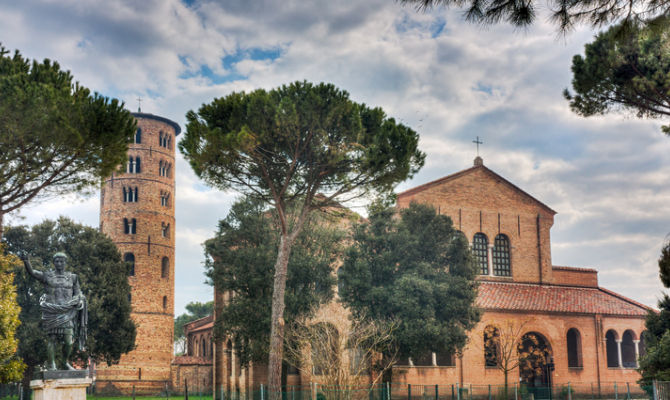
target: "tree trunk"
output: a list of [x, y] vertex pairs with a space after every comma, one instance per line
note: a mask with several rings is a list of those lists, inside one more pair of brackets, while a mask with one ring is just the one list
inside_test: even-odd
[[508, 398], [508, 371], [506, 368], [504, 371], [504, 400], [507, 400]]
[[3, 219], [4, 215], [1, 211], [0, 213], [0, 241], [2, 241], [3, 233], [4, 232], [3, 225], [4, 227], [3, 222], [4, 222]]
[[291, 245], [288, 234], [282, 234], [281, 236], [277, 259], [275, 265], [274, 279], [272, 301], [271, 330], [268, 369], [268, 378], [269, 400], [277, 400], [281, 398], [281, 375], [283, 356], [283, 347], [285, 322], [283, 318], [285, 306], [285, 292], [287, 273], [287, 266], [291, 249]]

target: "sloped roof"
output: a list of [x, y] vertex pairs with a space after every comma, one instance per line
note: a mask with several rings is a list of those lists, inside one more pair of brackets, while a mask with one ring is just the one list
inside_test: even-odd
[[544, 285], [534, 284], [493, 282], [481, 281], [476, 305], [486, 310], [550, 312], [589, 314], [596, 314], [645, 317], [651, 308], [609, 290], [601, 288]]
[[469, 168], [446, 176], [438, 179], [415, 187], [402, 192], [397, 195], [398, 198], [415, 194], [425, 190], [456, 179], [474, 172], [481, 169], [487, 173], [492, 175], [522, 195], [528, 198], [552, 214], [558, 213], [548, 206], [526, 192], [503, 177], [488, 168], [482, 164], [479, 164]]

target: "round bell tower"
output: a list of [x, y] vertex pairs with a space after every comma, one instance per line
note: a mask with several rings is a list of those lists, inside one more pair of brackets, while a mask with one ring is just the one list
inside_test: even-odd
[[134, 386], [137, 393], [154, 392], [165, 387], [165, 383], [170, 381], [170, 369], [173, 353], [175, 225], [175, 153], [176, 137], [181, 130], [178, 124], [166, 118], [151, 114], [138, 112], [133, 114], [137, 121], [137, 130], [133, 143], [129, 145], [127, 161], [125, 167], [104, 181], [101, 191], [100, 220], [100, 229], [115, 242], [124, 260], [130, 265], [128, 277], [131, 288], [131, 315], [137, 326], [136, 349], [122, 356], [119, 365], [99, 365], [97, 371], [97, 389], [103, 391], [130, 392]]

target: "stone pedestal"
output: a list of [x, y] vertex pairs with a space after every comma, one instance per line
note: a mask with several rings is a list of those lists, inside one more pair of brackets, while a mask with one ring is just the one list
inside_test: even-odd
[[33, 400], [86, 400], [86, 389], [92, 384], [92, 379], [88, 377], [88, 370], [79, 370], [77, 371], [45, 371], [36, 375], [42, 379], [31, 380], [30, 385], [33, 392]]

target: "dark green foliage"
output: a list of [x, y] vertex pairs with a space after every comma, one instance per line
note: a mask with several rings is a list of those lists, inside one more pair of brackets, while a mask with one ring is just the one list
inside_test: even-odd
[[2, 217], [34, 199], [84, 190], [98, 186], [101, 178], [110, 175], [115, 168], [125, 161], [127, 146], [135, 131], [135, 119], [116, 99], [111, 100], [98, 94], [91, 94], [89, 90], [74, 82], [69, 72], [61, 70], [57, 63], [46, 60], [40, 63], [23, 58], [17, 51], [12, 55], [0, 45], [0, 150], [0, 239], [2, 235]]
[[187, 114], [187, 132], [178, 146], [198, 176], [213, 186], [223, 189], [232, 188], [270, 203], [283, 206], [292, 199], [301, 198], [311, 207], [322, 205], [323, 199], [314, 199], [317, 191], [328, 197], [357, 190], [364, 192], [388, 192], [398, 183], [408, 178], [423, 165], [425, 155], [417, 149], [418, 135], [413, 130], [388, 118], [380, 108], [372, 108], [350, 101], [348, 93], [330, 84], [315, 85], [305, 82], [297, 82], [269, 91], [259, 89], [249, 93], [233, 93], [202, 106], [197, 114], [191, 110]]
[[[3, 239], [8, 245], [7, 251], [16, 254], [28, 253], [35, 269], [45, 270], [52, 267], [52, 255], [61, 250], [67, 254], [67, 269], [77, 274], [80, 281], [81, 289], [87, 299], [89, 315], [87, 353], [78, 354], [79, 358], [85, 362], [89, 356], [97, 362], [118, 363], [120, 356], [134, 348], [136, 329], [130, 317], [131, 310], [129, 300], [130, 287], [127, 280], [128, 267], [122, 260], [117, 248], [111, 240], [96, 229], [76, 223], [69, 219], [62, 217], [55, 221], [47, 220], [30, 228], [23, 226], [8, 228]], [[41, 314], [38, 301], [43, 291], [42, 285], [30, 277], [21, 266], [14, 271], [19, 303], [21, 307], [20, 319], [22, 323], [17, 331], [19, 342], [18, 354], [31, 369], [43, 363], [46, 359], [46, 339], [39, 322]]]
[[351, 101], [347, 92], [337, 89], [333, 84], [297, 82], [267, 91], [259, 89], [249, 93], [233, 93], [202, 106], [197, 113], [187, 112], [187, 132], [179, 144], [179, 148], [198, 176], [213, 186], [223, 189], [231, 188], [273, 207], [277, 217], [274, 227], [280, 235], [274, 265], [271, 328], [268, 369], [268, 384], [273, 400], [281, 388], [280, 378], [284, 337], [285, 297], [287, 270], [293, 246], [312, 211], [334, 206], [341, 201], [367, 195], [390, 196], [394, 186], [416, 173], [424, 163], [425, 155], [418, 148], [418, 135], [411, 129], [386, 116], [381, 108], [372, 108]]
[[212, 314], [213, 310], [213, 300], [205, 303], [197, 302], [191, 302], [186, 305], [187, 313], [182, 314], [175, 319], [174, 324], [174, 339], [177, 340], [184, 336], [184, 325], [188, 323]]
[[[665, 381], [670, 380], [670, 296], [664, 293], [663, 298], [658, 301], [658, 312], [654, 311], [650, 311], [646, 318], [646, 330], [644, 333], [644, 342], [646, 349], [646, 355], [642, 357], [639, 362], [639, 370], [642, 375], [640, 382], [644, 385], [650, 385], [653, 380]], [[658, 261], [661, 281], [666, 288], [670, 286], [670, 241], [663, 247], [661, 256]]]
[[371, 215], [369, 221], [355, 227], [354, 242], [348, 253], [343, 266], [343, 289], [340, 293], [341, 298], [351, 309], [355, 319], [381, 321], [395, 320], [399, 324], [393, 333], [399, 357], [419, 357], [429, 352], [455, 351], [462, 349], [467, 339], [467, 331], [473, 327], [479, 319], [480, 313], [474, 304], [476, 296], [475, 265], [466, 239], [461, 232], [454, 229], [449, 216], [437, 215], [433, 207], [412, 203], [409, 208], [400, 211], [399, 219], [395, 217], [393, 209], [377, 210]]
[[[585, 56], [575, 55], [572, 64], [574, 96], [565, 89], [564, 95], [570, 102], [571, 109], [576, 113], [583, 116], [601, 115], [614, 111], [632, 111], [637, 117], [664, 118], [670, 116], [670, 30], [669, 20], [665, 17], [648, 26], [637, 23], [617, 25], [598, 35], [593, 42], [585, 45]], [[670, 126], [664, 126], [663, 131], [670, 135]]]
[[561, 33], [566, 33], [573, 28], [576, 24], [585, 23], [595, 27], [601, 27], [619, 21], [629, 22], [639, 20], [652, 20], [657, 17], [670, 14], [670, 3], [666, 0], [585, 0], [570, 1], [566, 0], [550, 0], [546, 3], [535, 0], [513, 1], [489, 0], [400, 0], [401, 3], [413, 4], [419, 9], [426, 9], [440, 5], [448, 7], [464, 7], [464, 18], [470, 22], [484, 24], [494, 24], [504, 21], [516, 27], [527, 27], [535, 22], [539, 10], [549, 8], [551, 12], [551, 20], [557, 24]]
[[668, 241], [662, 250], [661, 255], [658, 261], [659, 269], [659, 274], [661, 281], [666, 288], [670, 286], [670, 241]]
[[[218, 290], [233, 293], [233, 298], [222, 310], [216, 321], [216, 335], [230, 337], [238, 344], [242, 363], [267, 359], [269, 343], [274, 263], [278, 248], [279, 235], [275, 227], [276, 214], [266, 209], [262, 202], [248, 198], [235, 203], [226, 218], [220, 221], [216, 237], [206, 242], [207, 264], [207, 274]], [[335, 281], [331, 267], [341, 253], [339, 244], [343, 236], [342, 232], [330, 226], [333, 217], [319, 212], [312, 216], [294, 244], [291, 258], [289, 262], [285, 298], [286, 307], [284, 317], [287, 321], [310, 315], [316, 307], [332, 298]]]
[[646, 355], [639, 360], [639, 369], [642, 377], [638, 382], [645, 387], [651, 385], [654, 380], [663, 381], [670, 381], [670, 331], [666, 330], [660, 338], [652, 340], [648, 343], [646, 349]]

